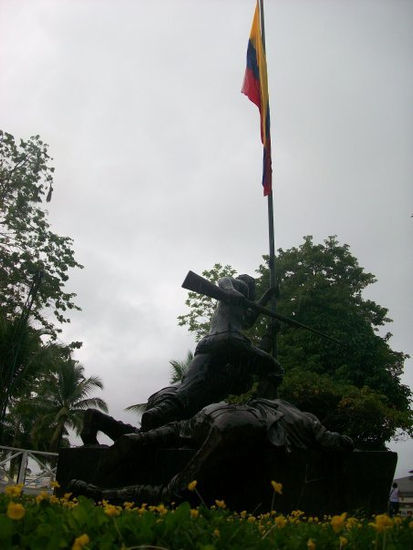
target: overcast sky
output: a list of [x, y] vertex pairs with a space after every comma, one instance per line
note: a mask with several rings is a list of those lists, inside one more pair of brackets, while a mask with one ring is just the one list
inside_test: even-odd
[[[0, 126], [20, 139], [38, 133], [49, 146], [56, 170], [55, 190], [49, 211], [54, 231], [74, 238], [74, 250], [85, 269], [72, 274], [69, 288], [77, 293], [82, 312], [74, 314], [63, 335], [64, 341], [81, 340], [84, 344], [77, 356], [89, 375], [100, 375], [106, 387], [102, 394], [114, 416], [134, 423], [136, 419], [122, 409], [146, 398], [169, 381], [170, 359], [183, 359], [195, 343], [184, 327], [178, 327], [176, 317], [185, 312], [186, 292], [179, 287], [189, 269], [200, 272], [218, 262], [232, 265], [242, 272], [253, 273], [268, 250], [267, 207], [260, 185], [262, 156], [257, 108], [241, 93], [247, 43], [255, 4], [254, 0], [26, 0], [0, 0]], [[412, 336], [413, 206], [413, 2], [408, 0], [267, 0], [265, 4], [267, 53], [272, 124], [276, 247], [299, 246], [304, 235], [312, 234], [318, 243], [331, 234], [349, 245], [362, 266], [378, 278], [367, 295], [390, 310], [393, 349], [413, 354]], [[391, 446], [399, 450], [398, 476], [413, 468], [413, 441]], [[413, 359], [407, 361], [404, 382], [413, 387]]]

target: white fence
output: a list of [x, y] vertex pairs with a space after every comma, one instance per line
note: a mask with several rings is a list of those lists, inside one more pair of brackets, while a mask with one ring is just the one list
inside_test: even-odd
[[11, 484], [23, 484], [23, 488], [24, 492], [35, 492], [50, 487], [50, 482], [55, 480], [58, 453], [37, 451], [4, 446], [0, 446], [0, 492], [4, 491], [4, 487]]

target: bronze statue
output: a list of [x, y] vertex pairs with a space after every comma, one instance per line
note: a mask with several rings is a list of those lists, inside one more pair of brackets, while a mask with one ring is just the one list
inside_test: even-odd
[[[272, 509], [272, 495], [268, 495], [269, 480], [277, 479], [288, 487], [278, 509], [287, 512], [298, 507], [312, 514], [339, 512], [346, 509], [363, 507], [377, 514], [387, 499], [387, 480], [393, 477], [397, 456], [393, 453], [352, 453], [353, 443], [349, 437], [327, 430], [314, 415], [301, 411], [291, 404], [275, 397], [283, 372], [277, 361], [263, 349], [254, 346], [242, 331], [253, 326], [260, 313], [330, 338], [293, 320], [289, 320], [264, 307], [274, 291], [269, 289], [260, 300], [255, 301], [255, 280], [247, 275], [222, 278], [216, 286], [190, 271], [182, 286], [217, 299], [218, 303], [208, 334], [198, 344], [192, 361], [182, 383], [164, 388], [150, 396], [140, 429], [116, 420], [98, 411], [87, 409], [81, 435], [85, 446], [77, 449], [62, 449], [59, 455], [57, 479], [61, 484], [61, 491], [71, 491], [75, 495], [85, 495], [98, 500], [106, 499], [115, 502], [131, 501], [152, 503], [193, 500], [193, 494], [187, 492], [188, 484], [196, 478], [206, 501], [211, 503], [216, 498], [224, 498], [233, 509]], [[222, 401], [230, 394], [240, 394], [250, 389], [255, 377], [259, 382], [256, 397], [245, 404], [229, 404]], [[105, 433], [115, 441], [111, 447], [99, 445], [96, 437], [99, 430]], [[375, 490], [367, 493], [358, 491], [360, 480], [369, 479]]]
[[[197, 345], [193, 359], [181, 384], [171, 391], [166, 398], [161, 400], [157, 393], [150, 397], [150, 405], [141, 418], [142, 430], [155, 428], [171, 421], [189, 418], [208, 404], [223, 400], [230, 394], [242, 394], [251, 388], [253, 381], [253, 375], [258, 375], [262, 387], [266, 386], [266, 397], [275, 397], [277, 388], [281, 381], [283, 372], [278, 362], [267, 352], [253, 345], [250, 339], [243, 334], [243, 330], [251, 328], [257, 319], [260, 312], [245, 305], [245, 298], [252, 302], [255, 298], [255, 280], [247, 275], [241, 275], [235, 278], [225, 277], [217, 281], [222, 297], [219, 301], [211, 322], [209, 333]], [[261, 306], [267, 303], [275, 291], [270, 289], [255, 303]]]
[[[219, 302], [212, 319], [209, 333], [197, 345], [193, 359], [181, 384], [164, 388], [150, 396], [144, 413], [141, 420], [141, 430], [146, 431], [173, 421], [190, 418], [205, 406], [222, 400], [231, 394], [238, 395], [248, 391], [253, 383], [253, 376], [258, 375], [260, 396], [272, 398], [276, 396], [276, 390], [282, 379], [283, 372], [278, 362], [267, 352], [253, 345], [242, 331], [253, 326], [260, 312], [245, 305], [244, 298], [253, 301], [255, 297], [255, 280], [248, 275], [241, 275], [236, 278], [224, 277], [217, 282], [223, 298]], [[97, 444], [96, 433], [101, 430], [114, 440], [124, 433], [137, 432], [137, 428], [121, 423], [98, 411], [88, 410], [85, 414], [83, 430], [81, 436], [84, 444]], [[273, 289], [269, 289], [255, 304], [262, 306], [266, 304], [274, 293]]]
[[189, 483], [194, 479], [201, 480], [210, 474], [219, 463], [226, 458], [233, 461], [237, 454], [237, 450], [247, 451], [275, 447], [290, 453], [296, 450], [322, 449], [328, 451], [353, 451], [353, 444], [351, 438], [327, 430], [314, 415], [301, 411], [289, 403], [282, 400], [254, 399], [243, 405], [216, 403], [205, 407], [190, 419], [172, 422], [149, 431], [122, 435], [108, 450], [107, 455], [101, 465], [100, 478], [104, 479], [109, 472], [144, 449], [192, 447], [196, 452], [183, 469], [164, 485], [135, 485], [113, 489], [100, 488], [80, 480], [72, 480], [69, 489], [76, 495], [82, 494], [98, 500], [103, 499], [122, 502], [127, 500], [142, 501], [153, 503], [176, 501], [184, 498]]

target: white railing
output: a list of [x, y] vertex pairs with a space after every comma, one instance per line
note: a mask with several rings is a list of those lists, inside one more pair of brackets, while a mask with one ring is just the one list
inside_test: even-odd
[[[51, 481], [55, 481], [56, 475], [57, 459], [52, 461], [55, 465], [48, 464], [47, 458], [57, 457], [59, 453], [46, 452], [16, 448], [5, 446], [0, 446], [0, 491], [1, 493], [6, 485], [15, 484], [22, 484], [25, 488], [37, 490], [41, 487], [49, 486]], [[29, 471], [29, 463], [40, 471], [34, 473], [31, 467]], [[14, 468], [17, 461], [18, 467]]]

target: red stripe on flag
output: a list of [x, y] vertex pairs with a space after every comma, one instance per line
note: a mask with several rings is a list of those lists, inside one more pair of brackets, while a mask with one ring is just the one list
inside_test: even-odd
[[242, 89], [242, 93], [246, 95], [253, 103], [257, 105], [260, 110], [261, 108], [260, 85], [259, 81], [255, 77], [254, 73], [248, 66], [245, 72], [244, 82]]

